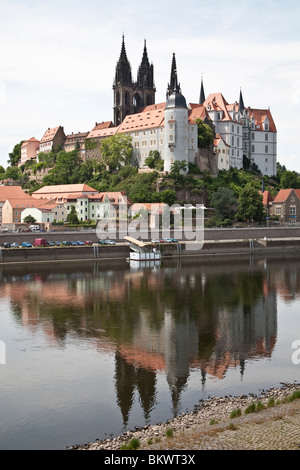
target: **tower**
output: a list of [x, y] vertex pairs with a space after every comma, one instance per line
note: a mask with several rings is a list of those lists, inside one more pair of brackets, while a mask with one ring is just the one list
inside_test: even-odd
[[137, 76], [137, 81], [135, 85], [134, 94], [134, 111], [137, 112], [141, 107], [154, 104], [155, 102], [155, 93], [156, 91], [154, 81], [154, 69], [153, 64], [150, 65], [148, 57], [147, 48], [145, 39], [144, 44], [144, 48], [142, 60], [140, 65]]
[[201, 104], [202, 105], [205, 101], [205, 95], [203, 81], [203, 76], [201, 76], [201, 84], [200, 95], [199, 104]]
[[[168, 172], [171, 170], [172, 164], [176, 161], [184, 161], [188, 162], [188, 109], [185, 98], [182, 94], [178, 82], [176, 68], [173, 76], [174, 80], [174, 87], [172, 92], [167, 99], [165, 110], [165, 133], [164, 140], [165, 144], [164, 159], [164, 170]], [[175, 53], [173, 56], [173, 61], [175, 61]]]
[[167, 88], [167, 93], [166, 98], [168, 99], [169, 96], [174, 92], [175, 86], [175, 82], [176, 82], [180, 90], [180, 84], [179, 86], [177, 82], [178, 80], [177, 73], [177, 69], [175, 53], [173, 53], [171, 68], [170, 81]]
[[123, 34], [122, 40], [122, 44], [120, 56], [119, 60], [116, 67], [115, 78], [113, 86], [114, 94], [114, 125], [117, 126], [121, 124], [127, 114], [133, 114], [133, 87], [131, 67], [127, 57], [124, 38]]
[[138, 70], [137, 81], [133, 83], [132, 76], [131, 66], [127, 57], [124, 36], [123, 34], [120, 57], [116, 67], [115, 78], [113, 86], [114, 94], [114, 125], [117, 126], [121, 123], [128, 114], [135, 114], [141, 108], [155, 103], [155, 93], [156, 91], [154, 81], [154, 67], [149, 62], [146, 44], [146, 40], [144, 43], [144, 47], [142, 60]]

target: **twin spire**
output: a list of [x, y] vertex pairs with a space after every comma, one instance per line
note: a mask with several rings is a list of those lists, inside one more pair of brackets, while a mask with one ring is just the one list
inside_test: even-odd
[[[122, 36], [122, 44], [120, 56], [117, 66], [115, 83], [119, 82], [123, 82], [123, 84], [132, 84], [131, 67], [127, 57], [126, 51], [124, 33]], [[149, 63], [146, 42], [146, 38], [144, 41], [144, 47], [142, 59], [139, 69], [137, 79], [138, 83], [142, 84], [147, 82], [147, 86], [155, 89], [153, 75], [153, 65]], [[170, 81], [167, 88], [167, 99], [175, 91], [181, 93], [180, 84], [178, 81], [178, 77], [175, 53], [173, 52], [171, 68]], [[201, 84], [199, 102], [202, 105], [205, 101], [205, 94], [203, 82], [203, 75], [201, 75]], [[239, 105], [239, 110], [242, 115], [245, 109], [242, 92], [240, 88]], [[122, 69], [122, 73], [120, 73], [120, 69]]]

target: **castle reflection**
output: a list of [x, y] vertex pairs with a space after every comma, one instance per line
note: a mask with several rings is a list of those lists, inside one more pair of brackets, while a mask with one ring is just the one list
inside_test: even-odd
[[84, 264], [80, 266], [30, 267], [18, 268], [18, 273], [11, 267], [2, 267], [1, 276], [0, 297], [10, 298], [11, 309], [16, 320], [24, 327], [42, 332], [49, 343], [63, 347], [70, 333], [87, 340], [102, 354], [115, 354], [115, 381], [116, 399], [126, 426], [133, 404], [136, 393], [147, 421], [156, 399], [158, 374], [163, 374], [167, 380], [173, 405], [173, 414], [177, 415], [180, 399], [192, 369], [201, 370], [203, 388], [208, 376], [221, 381], [230, 368], [238, 368], [242, 378], [249, 359], [270, 357], [276, 343], [277, 333], [277, 296], [288, 302], [298, 297], [300, 292], [300, 262], [291, 259], [288, 266], [271, 259], [258, 260], [248, 259], [221, 263], [194, 259], [193, 261], [174, 260], [164, 261], [161, 266], [136, 268], [124, 263], [110, 265]]

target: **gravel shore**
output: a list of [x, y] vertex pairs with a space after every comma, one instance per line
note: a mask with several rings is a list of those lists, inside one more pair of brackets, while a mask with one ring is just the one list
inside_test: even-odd
[[[176, 450], [180, 449], [193, 450], [300, 450], [300, 399], [288, 400], [295, 392], [300, 392], [300, 383], [282, 383], [280, 388], [273, 388], [267, 391], [262, 390], [259, 396], [252, 394], [240, 396], [211, 397], [205, 401], [200, 400], [191, 413], [184, 413], [173, 419], [166, 422], [135, 429], [113, 439], [109, 439], [71, 446], [68, 450], [121, 450], [129, 444], [134, 437], [138, 442], [140, 450]], [[236, 418], [231, 416], [232, 412], [238, 411]]]

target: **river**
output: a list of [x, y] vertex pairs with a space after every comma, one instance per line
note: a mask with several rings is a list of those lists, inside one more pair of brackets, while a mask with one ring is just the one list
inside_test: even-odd
[[121, 260], [79, 263], [62, 263], [0, 266], [0, 449], [64, 449], [71, 446], [118, 435], [137, 426], [162, 422], [184, 412], [192, 410], [199, 400], [212, 395], [219, 396], [259, 393], [263, 389], [280, 386], [281, 382], [300, 381], [300, 366], [293, 343], [298, 340], [300, 349], [300, 259], [292, 256], [259, 258], [254, 256], [237, 257], [163, 259], [158, 265], [134, 265]]

